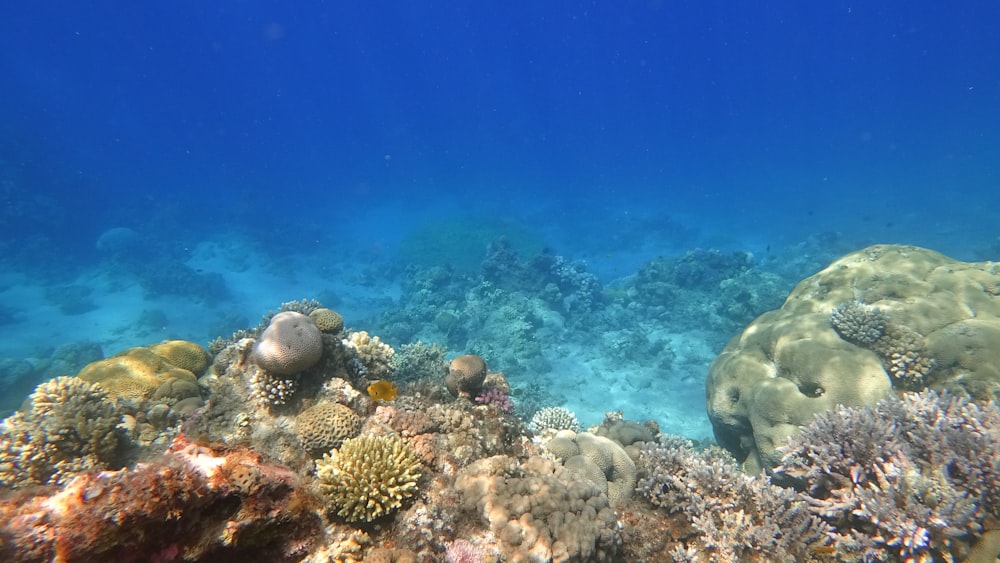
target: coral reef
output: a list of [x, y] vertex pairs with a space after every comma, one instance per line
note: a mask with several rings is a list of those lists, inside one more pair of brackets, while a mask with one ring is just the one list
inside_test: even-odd
[[[609, 505], [607, 497], [598, 486], [588, 481], [575, 479], [572, 473], [542, 457], [531, 457], [521, 462], [512, 457], [496, 456], [479, 460], [462, 470], [455, 481], [464, 509], [476, 516], [492, 532], [493, 546], [502, 554], [502, 560], [519, 561], [615, 561], [622, 540], [615, 514]], [[472, 537], [471, 530], [464, 537]]]
[[348, 338], [343, 340], [344, 345], [354, 350], [363, 369], [363, 377], [375, 380], [388, 378], [392, 373], [392, 359], [396, 351], [390, 346], [382, 341], [378, 336], [371, 336], [365, 331], [359, 331], [350, 333]]
[[966, 399], [928, 391], [882, 402], [873, 407], [851, 409], [842, 407], [819, 415], [780, 449], [782, 461], [775, 474], [809, 494], [811, 512], [846, 535], [845, 543], [863, 551], [865, 560], [886, 560], [889, 556], [908, 561], [946, 561], [967, 559], [969, 550], [983, 535], [983, 531], [998, 528], [994, 522], [1000, 517], [1000, 409], [993, 403], [981, 406]]
[[451, 361], [445, 383], [448, 390], [454, 397], [472, 398], [479, 394], [487, 377], [487, 365], [482, 357], [472, 354], [466, 354], [455, 358]]
[[0, 428], [0, 486], [15, 488], [39, 484], [63, 484], [77, 472], [92, 469], [118, 468], [124, 461], [123, 448], [128, 440], [119, 426], [123, 412], [101, 387], [74, 377], [59, 377], [39, 385], [30, 397], [30, 406], [25, 413], [18, 412], [4, 420]]
[[563, 430], [556, 433], [554, 437], [545, 444], [546, 449], [562, 461], [564, 466], [576, 475], [597, 485], [608, 497], [612, 505], [622, 500], [631, 498], [634, 492], [637, 476], [635, 464], [621, 444], [602, 436], [597, 436], [589, 432], [575, 433], [569, 430]]
[[310, 317], [293, 311], [277, 313], [270, 321], [267, 328], [262, 332], [253, 350], [252, 360], [273, 376], [289, 376], [297, 374], [315, 365], [320, 359], [323, 352], [322, 337], [319, 329]]
[[113, 397], [140, 401], [148, 398], [165, 382], [172, 379], [177, 379], [196, 382], [199, 374], [207, 367], [209, 358], [207, 352], [196, 343], [174, 340], [142, 347], [131, 348], [113, 356], [92, 362], [80, 370], [77, 376], [85, 381], [97, 383]]
[[[780, 459], [775, 448], [818, 413], [828, 411], [836, 405], [869, 406], [891, 395], [894, 385], [907, 390], [926, 386], [985, 399], [1000, 397], [1000, 313], [1000, 300], [991, 288], [1000, 287], [1000, 273], [994, 263], [961, 263], [929, 250], [907, 246], [878, 245], [848, 254], [797, 285], [781, 308], [761, 315], [728, 344], [711, 366], [707, 382], [707, 408], [718, 442], [734, 454], [751, 474], [775, 466]], [[854, 343], [875, 336], [882, 321], [883, 333], [868, 348]]]
[[345, 440], [340, 448], [326, 455], [317, 462], [316, 476], [320, 493], [332, 504], [331, 510], [349, 522], [365, 521], [369, 522], [399, 509], [404, 501], [416, 494], [421, 473], [419, 457], [401, 440], [388, 436], [365, 435]]
[[217, 451], [179, 437], [163, 456], [129, 470], [81, 474], [57, 492], [43, 490], [0, 500], [0, 559], [13, 562], [168, 561], [229, 561], [262, 560], [280, 562], [301, 561], [321, 533], [321, 522], [315, 509], [316, 500], [300, 485], [297, 475], [282, 466], [263, 462], [256, 453], [245, 451]]
[[445, 359], [447, 351], [443, 346], [436, 344], [426, 344], [420, 341], [410, 344], [403, 344], [396, 354], [392, 355], [392, 371], [395, 378], [399, 381], [414, 381], [422, 379], [427, 379], [437, 381], [444, 377], [448, 371], [448, 363]]
[[677, 521], [672, 527], [674, 538], [660, 547], [659, 560], [667, 560], [668, 555], [673, 561], [697, 563], [716, 561], [851, 561], [847, 548], [843, 550], [844, 559], [833, 559], [838, 549], [831, 548], [833, 529], [817, 517], [809, 514], [807, 500], [794, 492], [769, 483], [766, 479], [749, 476], [739, 470], [731, 456], [717, 448], [696, 453], [685, 441], [670, 440], [643, 448], [638, 465], [642, 474], [637, 486], [639, 496], [664, 511]]
[[321, 332], [334, 334], [339, 333], [343, 329], [344, 323], [343, 317], [337, 312], [327, 308], [321, 307], [311, 311], [308, 315], [313, 320], [317, 327]]
[[569, 430], [575, 432], [580, 431], [580, 424], [575, 414], [564, 407], [556, 406], [550, 406], [538, 410], [532, 417], [528, 426], [533, 432], [540, 433], [545, 430]]
[[340, 447], [344, 440], [355, 437], [361, 429], [362, 421], [349, 407], [338, 403], [326, 402], [321, 402], [304, 410], [295, 417], [295, 428], [304, 448], [314, 456], [318, 456]]

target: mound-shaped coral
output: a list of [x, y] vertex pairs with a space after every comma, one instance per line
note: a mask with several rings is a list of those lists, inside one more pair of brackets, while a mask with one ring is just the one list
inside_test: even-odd
[[394, 511], [402, 506], [402, 502], [416, 494], [418, 489], [417, 482], [421, 474], [420, 458], [397, 437], [367, 435], [345, 440], [340, 449], [326, 455], [316, 463], [319, 492], [331, 503], [331, 511], [350, 522], [364, 521], [369, 522]]
[[112, 398], [98, 385], [86, 382], [76, 377], [60, 377], [40, 384], [30, 398], [30, 407], [26, 413], [18, 413], [6, 419], [0, 427], [0, 486], [19, 487], [35, 484], [63, 483], [76, 472], [119, 466], [119, 448], [125, 439], [118, 426], [121, 421], [121, 413]]
[[338, 333], [343, 329], [344, 323], [343, 317], [337, 311], [322, 307], [311, 311], [308, 316], [313, 319], [317, 327], [321, 332], [334, 334]]
[[185, 369], [197, 375], [202, 373], [207, 367], [211, 359], [209, 353], [201, 346], [194, 342], [182, 340], [170, 340], [148, 346], [151, 351], [167, 360], [171, 364], [180, 368]]
[[[135, 347], [115, 355], [86, 365], [77, 375], [82, 380], [98, 384], [113, 397], [136, 400], [148, 399], [161, 384], [173, 378], [193, 382], [197, 381], [197, 373], [173, 363], [168, 357], [156, 352], [156, 348], [174, 359], [192, 367], [198, 367], [199, 363], [194, 347], [201, 349], [199, 345], [185, 342], [185, 346], [168, 342], [148, 347]], [[184, 341], [171, 341], [175, 343]]]
[[569, 472], [550, 461], [539, 457], [532, 457], [520, 463], [512, 457], [496, 456], [475, 461], [461, 472], [455, 482], [465, 508], [489, 526], [505, 561], [615, 561], [621, 541], [617, 519], [601, 489], [590, 481], [577, 479]]
[[251, 357], [256, 363], [270, 374], [280, 376], [295, 375], [315, 365], [321, 359], [323, 351], [322, 334], [310, 317], [294, 311], [286, 311], [274, 315], [268, 326], [261, 334], [255, 346]]
[[[877, 245], [842, 257], [817, 274], [800, 282], [780, 309], [761, 315], [727, 346], [711, 366], [707, 383], [707, 408], [718, 442], [745, 463], [746, 470], [754, 472], [777, 465], [776, 447], [817, 414], [840, 404], [851, 406], [871, 405], [890, 395], [894, 384], [901, 387], [928, 386], [983, 398], [1000, 397], [1000, 271], [995, 263], [962, 263], [932, 251], [910, 246]], [[880, 325], [884, 334], [865, 346], [879, 331]]]
[[608, 495], [610, 502], [614, 504], [633, 495], [637, 477], [636, 466], [621, 444], [602, 436], [597, 436], [588, 432], [576, 433], [569, 430], [564, 430], [557, 433], [546, 445], [547, 450], [563, 461], [564, 465], [582, 478], [586, 478], [597, 485]]
[[455, 397], [462, 396], [472, 399], [481, 391], [487, 375], [487, 364], [483, 358], [474, 354], [466, 354], [455, 358], [451, 361], [448, 374], [445, 381], [448, 391]]
[[328, 452], [332, 449], [340, 447], [344, 440], [356, 436], [360, 430], [362, 421], [350, 408], [342, 404], [329, 402], [321, 402], [303, 411], [296, 417], [295, 428], [304, 448], [313, 455], [319, 455]]

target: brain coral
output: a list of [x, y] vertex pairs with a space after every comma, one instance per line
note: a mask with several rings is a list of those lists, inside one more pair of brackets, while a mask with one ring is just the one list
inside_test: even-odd
[[350, 522], [366, 521], [370, 522], [401, 507], [403, 501], [413, 496], [418, 491], [417, 482], [421, 474], [420, 458], [397, 437], [366, 435], [345, 440], [340, 449], [326, 455], [316, 463], [319, 492], [329, 500], [335, 513]]
[[[99, 383], [108, 394], [115, 397], [138, 400], [149, 398], [161, 384], [172, 378], [189, 381], [193, 383], [198, 380], [194, 372], [171, 363], [166, 357], [157, 353], [150, 347], [135, 347], [110, 357], [95, 361], [85, 366], [77, 375], [82, 380], [93, 383]], [[185, 360], [183, 356], [176, 354], [181, 362]]]
[[360, 430], [362, 421], [350, 408], [342, 404], [329, 402], [321, 402], [301, 412], [295, 419], [295, 428], [304, 448], [312, 454], [317, 455], [328, 452], [332, 449], [340, 447], [344, 440], [355, 436]]
[[268, 326], [261, 334], [252, 352], [252, 359], [271, 375], [294, 375], [311, 367], [319, 361], [323, 352], [321, 332], [312, 319], [304, 314], [292, 311], [286, 311], [274, 315]]
[[607, 495], [612, 505], [621, 500], [632, 497], [637, 479], [637, 470], [635, 464], [624, 449], [622, 445], [606, 437], [598, 436], [588, 432], [576, 433], [569, 430], [559, 431], [545, 446], [548, 451], [563, 461], [565, 466], [579, 476], [597, 484]]
[[152, 352], [162, 357], [172, 365], [189, 371], [196, 375], [200, 374], [208, 367], [211, 357], [207, 351], [197, 343], [183, 340], [171, 340], [147, 346]]
[[119, 446], [124, 437], [118, 426], [122, 416], [113, 399], [98, 385], [86, 382], [76, 377], [59, 377], [39, 385], [30, 397], [30, 409], [7, 418], [0, 427], [0, 486], [17, 487], [34, 484], [63, 483], [76, 472], [92, 469], [103, 469], [116, 465]]
[[470, 398], [475, 397], [480, 391], [487, 376], [487, 364], [482, 357], [472, 354], [467, 354], [455, 358], [451, 361], [445, 383], [448, 390], [455, 397], [462, 396]]
[[312, 318], [319, 330], [326, 333], [338, 333], [343, 329], [344, 323], [343, 317], [335, 311], [327, 308], [318, 308], [309, 313], [309, 317]]
[[[750, 473], [775, 466], [779, 460], [775, 449], [817, 414], [838, 405], [870, 406], [892, 394], [892, 384], [919, 379], [922, 385], [986, 399], [1000, 397], [1000, 271], [995, 263], [963, 263], [932, 251], [911, 246], [877, 245], [846, 255], [797, 285], [781, 308], [761, 315], [728, 344], [711, 366], [707, 382], [707, 408], [718, 442], [742, 461]], [[835, 330], [837, 314], [850, 314], [841, 306], [856, 301], [891, 320], [885, 327], [889, 349], [880, 353], [848, 340]], [[878, 319], [849, 320], [840, 327], [861, 340], [877, 333]], [[872, 347], [887, 340], [883, 335]]]

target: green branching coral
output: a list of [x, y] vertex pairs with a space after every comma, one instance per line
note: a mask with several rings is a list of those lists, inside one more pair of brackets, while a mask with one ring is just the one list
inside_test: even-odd
[[417, 493], [417, 481], [421, 474], [419, 457], [405, 444], [395, 437], [366, 435], [345, 440], [340, 449], [324, 455], [317, 463], [317, 476], [320, 493], [331, 502], [332, 511], [349, 522], [365, 521], [370, 522], [401, 507], [403, 501]]

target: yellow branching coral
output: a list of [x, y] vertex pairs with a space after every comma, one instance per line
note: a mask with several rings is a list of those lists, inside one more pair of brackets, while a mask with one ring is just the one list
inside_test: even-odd
[[394, 511], [401, 507], [403, 501], [415, 495], [418, 489], [417, 482], [421, 474], [419, 456], [396, 437], [366, 435], [345, 440], [340, 449], [324, 455], [317, 463], [317, 475], [319, 491], [331, 504], [332, 511], [349, 522], [365, 521], [369, 522]]

